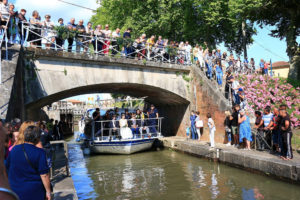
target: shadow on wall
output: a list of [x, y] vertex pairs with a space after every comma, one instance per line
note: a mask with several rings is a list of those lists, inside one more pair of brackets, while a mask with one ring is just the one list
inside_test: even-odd
[[189, 104], [182, 104], [180, 105], [157, 105], [157, 108], [159, 112], [160, 116], [164, 117], [164, 119], [162, 121], [162, 132], [164, 136], [174, 136], [178, 135], [179, 129], [181, 124], [185, 124], [184, 119], [184, 117], [188, 109]]

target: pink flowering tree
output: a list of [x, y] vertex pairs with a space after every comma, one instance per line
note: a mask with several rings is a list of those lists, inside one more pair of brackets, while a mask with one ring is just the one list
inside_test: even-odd
[[286, 104], [288, 108], [288, 112], [291, 118], [292, 123], [293, 127], [300, 127], [300, 88], [294, 88], [291, 84], [287, 83], [285, 79], [277, 78], [273, 78], [268, 76], [254, 75], [239, 75], [235, 78], [237, 78], [244, 91], [248, 104], [249, 110], [252, 114], [256, 110], [262, 111], [266, 105], [271, 106], [271, 108], [277, 107], [278, 109], [281, 104]]

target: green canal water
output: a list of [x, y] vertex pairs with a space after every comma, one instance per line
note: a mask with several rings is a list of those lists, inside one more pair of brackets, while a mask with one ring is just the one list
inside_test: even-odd
[[227, 166], [184, 154], [168, 150], [144, 152], [132, 155], [96, 155], [84, 156], [80, 146], [75, 144], [70, 144], [69, 148], [71, 173], [78, 196], [80, 200], [90, 199], [113, 200], [187, 200], [225, 199], [248, 200], [260, 199], [281, 200], [300, 200], [300, 186], [287, 183]]

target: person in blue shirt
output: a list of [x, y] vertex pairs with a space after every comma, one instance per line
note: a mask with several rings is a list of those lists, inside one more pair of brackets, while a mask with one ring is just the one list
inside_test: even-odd
[[217, 49], [216, 56], [217, 59], [221, 61], [222, 54], [221, 53], [220, 49]]
[[199, 138], [198, 137], [196, 127], [195, 121], [197, 117], [195, 114], [195, 111], [192, 111], [191, 114], [190, 119], [191, 125], [190, 123], [191, 127], [190, 129], [191, 131], [191, 139], [195, 140]]
[[210, 53], [206, 56], [206, 60], [205, 60], [207, 68], [207, 73], [206, 71], [207, 75], [207, 76], [210, 80], [212, 77], [212, 73], [213, 61], [213, 57], [211, 52], [208, 52]]
[[[126, 57], [130, 56], [131, 58], [132, 49], [131, 44], [130, 46], [128, 42], [127, 41], [125, 46], [124, 44], [124, 50]], [[125, 31], [123, 35], [123, 39], [128, 40], [132, 39], [131, 38], [131, 36], [132, 28], [128, 28], [127, 31]]]
[[157, 124], [157, 120], [159, 116], [158, 110], [157, 110], [153, 104], [151, 104], [151, 106], [150, 111], [149, 109], [147, 114], [148, 114], [149, 121], [148, 119], [149, 124], [148, 122], [149, 125], [150, 133], [157, 133], [157, 129], [156, 128]]
[[262, 75], [264, 75], [264, 65], [265, 63], [263, 59], [262, 58], [259, 64], [259, 65]]
[[15, 146], [12, 150], [7, 160], [6, 166], [8, 173], [8, 177], [11, 188], [15, 193], [19, 196], [20, 200], [45, 200], [43, 199], [51, 200], [51, 190], [49, 174], [49, 168], [47, 164], [46, 152], [42, 149], [35, 146], [40, 142], [41, 133], [39, 128], [35, 126], [29, 126], [24, 133], [24, 143]]
[[217, 62], [216, 69], [216, 73], [217, 81], [219, 86], [222, 86], [223, 74], [223, 72], [221, 62], [219, 59]]

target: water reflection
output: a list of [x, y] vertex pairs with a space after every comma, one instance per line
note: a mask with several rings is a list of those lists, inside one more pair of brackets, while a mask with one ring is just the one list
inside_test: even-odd
[[[79, 194], [80, 199], [115, 199], [119, 200], [130, 199], [156, 200], [191, 199], [241, 199], [245, 200], [262, 199], [297, 199], [300, 195], [300, 187], [253, 174], [237, 169], [211, 162], [201, 159], [175, 152], [165, 150], [158, 152], [148, 152], [126, 156], [116, 156], [103, 155], [89, 156], [76, 161], [71, 159], [72, 175], [75, 175], [75, 187]], [[71, 147], [75, 151], [81, 151], [76, 147]]]

